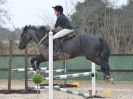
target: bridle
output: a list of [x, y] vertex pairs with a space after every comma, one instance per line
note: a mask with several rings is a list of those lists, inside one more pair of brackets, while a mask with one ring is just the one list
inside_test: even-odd
[[[48, 33], [46, 33], [44, 37], [39, 41], [37, 37], [36, 32], [34, 35], [36, 43], [37, 43], [37, 49], [39, 47], [44, 40], [48, 37]], [[21, 41], [21, 45], [19, 46], [24, 46], [25, 44], [21, 39], [20, 43]], [[27, 44], [35, 40], [32, 40], [34, 39], [30, 40]]]

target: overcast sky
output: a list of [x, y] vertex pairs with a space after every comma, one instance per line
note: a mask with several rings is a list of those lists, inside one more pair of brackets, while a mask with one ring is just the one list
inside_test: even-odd
[[[12, 28], [12, 24], [13, 21], [13, 23], [15, 26], [16, 27], [23, 27], [23, 26], [31, 24], [32, 25], [40, 25], [49, 24], [47, 23], [51, 24], [55, 22], [53, 20], [55, 20], [56, 19], [53, 13], [53, 11], [52, 6], [59, 5], [61, 5], [65, 7], [65, 9], [71, 8], [70, 9], [68, 12], [66, 10], [65, 13], [70, 13], [77, 1], [79, 1], [83, 2], [85, 0], [8, 0], [8, 2], [6, 6], [6, 7], [9, 12], [10, 18], [11, 16], [12, 22], [9, 24], [7, 24], [6, 27], [8, 26], [8, 27]], [[126, 0], [119, 0], [119, 2], [117, 2], [117, 5], [125, 4], [126, 2]], [[44, 19], [48, 19], [49, 22], [45, 22], [47, 21]], [[110, 0], [113, 1], [114, 1], [114, 0]], [[50, 22], [51, 19], [52, 21]], [[118, 0], [115, 0], [116, 1]]]

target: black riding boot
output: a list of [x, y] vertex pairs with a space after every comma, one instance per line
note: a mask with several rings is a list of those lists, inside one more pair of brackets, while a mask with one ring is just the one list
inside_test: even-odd
[[61, 45], [61, 43], [59, 39], [57, 38], [53, 40], [55, 41], [54, 42], [56, 47], [59, 54], [62, 54], [63, 52]]

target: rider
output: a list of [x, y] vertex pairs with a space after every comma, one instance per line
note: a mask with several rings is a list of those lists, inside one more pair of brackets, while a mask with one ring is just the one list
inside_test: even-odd
[[[63, 7], [59, 5], [58, 5], [54, 7], [53, 8], [55, 12], [56, 17], [57, 15], [57, 19], [55, 24], [53, 28], [51, 28], [51, 31], [55, 33], [56, 33], [53, 38], [54, 40], [54, 42], [57, 48], [58, 52], [58, 54], [62, 54], [63, 52], [62, 47], [61, 49], [61, 44], [59, 38], [66, 36], [68, 34], [72, 33], [74, 31], [73, 28], [73, 27], [70, 21], [63, 13]], [[59, 28], [62, 28], [62, 30], [59, 30]]]

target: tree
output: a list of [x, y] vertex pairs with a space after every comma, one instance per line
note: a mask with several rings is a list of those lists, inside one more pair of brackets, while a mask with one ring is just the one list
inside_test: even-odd
[[124, 5], [121, 7], [120, 8], [116, 7], [115, 3], [108, 2], [110, 1], [108, 0], [84, 0], [86, 1], [82, 3], [78, 3], [78, 4], [76, 7], [76, 12], [70, 17], [72, 17], [72, 21], [78, 25], [78, 27], [76, 30], [76, 31], [79, 35], [82, 34], [92, 34], [106, 39], [110, 45], [112, 50], [112, 53], [117, 54], [124, 54], [122, 53], [128, 54], [133, 53], [133, 0], [129, 0], [129, 3], [126, 5]]
[[7, 11], [3, 9], [3, 7], [2, 6], [8, 1], [4, 0], [0, 0], [0, 27], [4, 22], [3, 17], [7, 17]]

